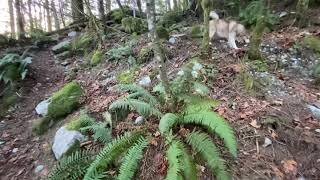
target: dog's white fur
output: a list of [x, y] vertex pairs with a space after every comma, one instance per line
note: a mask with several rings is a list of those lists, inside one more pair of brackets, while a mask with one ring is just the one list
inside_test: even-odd
[[228, 22], [223, 20], [219, 18], [218, 14], [214, 11], [211, 11], [210, 13], [210, 17], [213, 19], [209, 21], [209, 35], [210, 41], [216, 36], [220, 38], [224, 38], [228, 40], [228, 44], [230, 48], [237, 49], [239, 49], [236, 44], [236, 37], [238, 36], [245, 35], [245, 27], [241, 24], [237, 23], [236, 21], [232, 21]]

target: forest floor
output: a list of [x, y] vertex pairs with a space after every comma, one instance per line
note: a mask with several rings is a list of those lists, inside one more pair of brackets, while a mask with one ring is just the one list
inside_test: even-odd
[[[215, 72], [214, 79], [208, 78], [206, 83], [210, 86], [211, 91], [210, 96], [220, 101], [220, 105], [214, 110], [225, 117], [235, 130], [238, 141], [239, 152], [236, 160], [228, 162], [232, 170], [234, 179], [271, 179], [275, 177], [282, 179], [304, 178], [309, 179], [320, 179], [320, 120], [315, 117], [307, 107], [309, 105], [320, 107], [320, 90], [312, 82], [308, 74], [310, 70], [310, 63], [320, 59], [304, 48], [293, 47], [305, 33], [320, 34], [312, 29], [303, 29], [288, 28], [266, 34], [263, 43], [262, 51], [267, 61], [268, 67], [265, 73], [256, 71], [257, 76], [268, 76], [271, 81], [261, 89], [245, 90], [244, 85], [240, 77], [247, 69], [248, 64], [242, 61], [243, 57], [236, 56], [225, 46], [226, 42], [217, 42], [213, 43], [210, 55], [203, 58], [202, 63], [207, 66], [213, 65]], [[39, 137], [32, 134], [32, 121], [38, 117], [35, 111], [36, 105], [61, 87], [64, 83], [68, 81], [67, 70], [83, 63], [83, 58], [75, 57], [68, 59], [68, 63], [63, 65], [55, 60], [49, 48], [37, 52], [29, 69], [29, 74], [23, 83], [19, 92], [20, 100], [6, 117], [2, 118], [0, 124], [0, 179], [40, 179], [46, 177], [55, 162], [51, 149], [52, 140], [56, 129], [60, 127], [63, 122], [58, 123], [44, 135]], [[124, 63], [111, 62], [102, 64], [95, 68], [83, 68], [78, 71], [75, 78], [84, 87], [86, 94], [82, 104], [87, 107], [92, 114], [99, 116], [118, 95], [113, 93], [109, 88], [116, 84], [114, 76], [120, 71], [129, 67]], [[166, 43], [169, 56], [168, 65], [170, 78], [174, 77], [179, 68], [191, 58], [199, 55], [200, 41], [191, 38], [187, 35], [177, 37], [175, 44]], [[146, 151], [140, 167], [139, 179], [163, 179], [167, 163], [164, 158], [164, 142], [155, 135], [154, 142]], [[130, 115], [127, 120], [116, 124], [113, 134], [120, 134], [128, 130], [138, 128], [132, 124], [135, 115]], [[137, 78], [150, 74], [157, 66], [153, 60], [142, 65], [136, 73]], [[104, 45], [106, 49], [113, 47], [121, 41], [125, 41], [129, 37], [115, 37]], [[212, 179], [204, 165], [198, 165], [202, 172], [201, 179]], [[143, 35], [136, 46], [135, 51], [146, 45], [145, 36]], [[146, 123], [156, 135], [157, 124], [151, 120]], [[41, 164], [45, 168], [39, 173], [35, 173], [35, 168]], [[275, 66], [279, 60], [282, 64], [281, 68]], [[299, 66], [294, 66], [298, 60]]]

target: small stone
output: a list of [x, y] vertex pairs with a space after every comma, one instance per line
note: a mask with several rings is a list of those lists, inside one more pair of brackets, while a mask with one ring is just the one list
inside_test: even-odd
[[17, 153], [18, 152], [18, 148], [14, 148], [12, 151], [12, 153]]
[[34, 172], [37, 173], [41, 172], [44, 168], [44, 166], [43, 165], [39, 165], [35, 168]]
[[77, 33], [76, 31], [72, 31], [68, 33], [68, 37], [74, 37], [78, 34]]
[[37, 113], [38, 114], [44, 116], [46, 115], [48, 111], [48, 107], [50, 103], [50, 99], [42, 101], [36, 106], [36, 107], [35, 109]]
[[312, 105], [307, 105], [308, 108], [317, 119], [320, 119], [320, 108], [317, 107]]
[[0, 145], [4, 144], [6, 142], [4, 141], [0, 141]]
[[265, 140], [263, 145], [261, 146], [266, 147], [272, 144], [272, 142], [269, 138], [265, 137]]
[[315, 132], [320, 133], [320, 129], [316, 129]]
[[138, 84], [141, 86], [143, 86], [147, 87], [151, 85], [151, 78], [149, 76], [145, 76], [141, 78]]
[[169, 43], [174, 44], [176, 43], [176, 38], [175, 37], [171, 37], [169, 40]]
[[287, 15], [289, 13], [285, 11], [282, 11], [279, 15], [280, 19], [281, 18]]
[[134, 123], [136, 125], [140, 125], [144, 123], [144, 117], [142, 116], [138, 116], [140, 117], [137, 117]]

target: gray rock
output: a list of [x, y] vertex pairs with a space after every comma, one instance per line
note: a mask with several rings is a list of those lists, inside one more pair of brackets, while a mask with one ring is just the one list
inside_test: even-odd
[[50, 99], [49, 99], [42, 101], [37, 105], [35, 109], [37, 113], [38, 114], [44, 116], [46, 115], [48, 111], [48, 107], [50, 103]]
[[288, 12], [284, 11], [282, 11], [279, 15], [280, 19], [281, 18], [288, 15]]
[[312, 113], [316, 118], [320, 120], [320, 108], [317, 107], [313, 105], [307, 105], [307, 107]]
[[142, 86], [149, 87], [151, 84], [151, 78], [149, 76], [145, 76], [143, 77], [142, 77], [138, 83], [141, 87]]
[[169, 39], [169, 43], [174, 44], [175, 44], [177, 40], [176, 39], [175, 37], [172, 37]]
[[5, 144], [5, 141], [0, 141], [0, 145]]
[[76, 31], [72, 31], [68, 33], [68, 37], [73, 37], [77, 36], [77, 32]]
[[140, 116], [138, 117], [137, 117], [134, 123], [136, 125], [140, 125], [144, 123], [144, 117]]
[[320, 133], [320, 129], [316, 129], [315, 132]]
[[71, 48], [71, 40], [66, 40], [64, 41], [63, 41], [52, 47], [52, 50], [54, 54], [58, 54], [68, 50]]
[[70, 62], [66, 61], [65, 61], [61, 63], [62, 66], [66, 66], [70, 64]]
[[62, 60], [68, 58], [72, 56], [72, 53], [69, 51], [65, 51], [61, 53], [55, 55], [55, 58], [58, 59]]
[[34, 172], [37, 173], [41, 172], [44, 168], [44, 166], [43, 165], [39, 165], [35, 168]]
[[54, 142], [52, 148], [54, 154], [56, 158], [57, 159], [58, 159], [72, 147], [75, 143], [84, 141], [85, 139], [85, 138], [80, 132], [76, 131], [70, 131], [65, 128], [66, 127], [61, 127], [56, 133], [54, 138]]
[[265, 137], [264, 144], [261, 146], [266, 147], [272, 144], [272, 142], [269, 138]]
[[17, 153], [18, 152], [18, 148], [14, 148], [12, 151], [12, 153]]

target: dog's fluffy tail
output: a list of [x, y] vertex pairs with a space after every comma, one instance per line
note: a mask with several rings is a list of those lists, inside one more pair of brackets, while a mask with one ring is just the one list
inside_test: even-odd
[[219, 15], [214, 11], [211, 11], [209, 15], [212, 19], [217, 20], [219, 19]]

